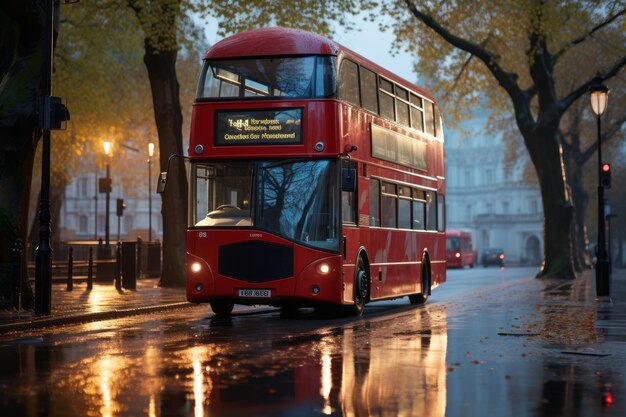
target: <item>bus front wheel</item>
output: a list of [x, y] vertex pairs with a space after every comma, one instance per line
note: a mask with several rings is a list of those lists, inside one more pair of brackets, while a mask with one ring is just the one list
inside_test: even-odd
[[211, 309], [212, 309], [216, 316], [226, 317], [230, 316], [231, 313], [234, 307], [234, 303], [230, 301], [226, 300], [215, 300], [210, 302]]
[[353, 314], [358, 315], [362, 315], [364, 310], [365, 304], [368, 298], [370, 282], [369, 281], [369, 275], [365, 263], [360, 256], [355, 267], [354, 292], [354, 304], [352, 307]]
[[431, 273], [430, 268], [428, 262], [424, 261], [422, 264], [421, 285], [421, 293], [410, 295], [409, 298], [411, 304], [425, 304], [428, 298], [428, 294], [431, 283]]

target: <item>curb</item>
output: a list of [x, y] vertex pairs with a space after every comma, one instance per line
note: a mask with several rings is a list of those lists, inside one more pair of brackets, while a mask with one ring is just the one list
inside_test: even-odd
[[[137, 315], [148, 314], [178, 309], [202, 306], [201, 304], [186, 302], [175, 303], [125, 309], [93, 313], [81, 313], [65, 316], [39, 318], [26, 321], [7, 324], [0, 324], [0, 334], [39, 329], [50, 327], [110, 320], [128, 317]], [[280, 309], [270, 308], [265, 308], [258, 310], [245, 310], [235, 311], [230, 315], [235, 316], [242, 316], [271, 313], [278, 311]]]
[[199, 305], [187, 302], [175, 303], [118, 310], [93, 313], [81, 313], [67, 316], [38, 318], [27, 321], [0, 325], [0, 334], [37, 329], [56, 326], [108, 320], [158, 312], [191, 307]]

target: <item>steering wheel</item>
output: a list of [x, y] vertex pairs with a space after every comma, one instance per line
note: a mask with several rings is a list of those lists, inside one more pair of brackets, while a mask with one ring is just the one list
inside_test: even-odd
[[217, 207], [216, 206], [216, 210], [223, 210], [230, 209], [241, 210], [240, 208], [234, 205], [226, 204], [222, 205], [221, 205]]

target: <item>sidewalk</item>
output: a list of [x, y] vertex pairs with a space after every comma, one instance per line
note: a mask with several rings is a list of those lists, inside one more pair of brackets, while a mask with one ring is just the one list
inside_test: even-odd
[[113, 283], [94, 283], [91, 290], [87, 289], [86, 281], [74, 281], [73, 291], [68, 291], [65, 281], [54, 281], [52, 287], [51, 316], [36, 316], [33, 311], [0, 311], [0, 334], [9, 332], [67, 324], [110, 319], [171, 309], [190, 307], [197, 305], [186, 302], [185, 288], [165, 288], [158, 285], [158, 278], [147, 278], [137, 280], [137, 286], [135, 290], [117, 290]]

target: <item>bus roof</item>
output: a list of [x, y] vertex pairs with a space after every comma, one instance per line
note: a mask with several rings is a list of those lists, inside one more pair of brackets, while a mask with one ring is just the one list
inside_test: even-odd
[[447, 229], [446, 232], [445, 231], [447, 237], [454, 237], [471, 236], [471, 232], [468, 230], [461, 230]]
[[238, 33], [221, 40], [209, 48], [205, 55], [205, 60], [215, 59], [246, 58], [262, 56], [325, 55], [332, 55], [337, 56], [343, 54], [352, 60], [376, 72], [385, 77], [417, 92], [436, 103], [435, 98], [428, 92], [408, 81], [351, 50], [325, 37], [299, 29], [279, 27], [266, 27], [268, 28], [255, 29]]

